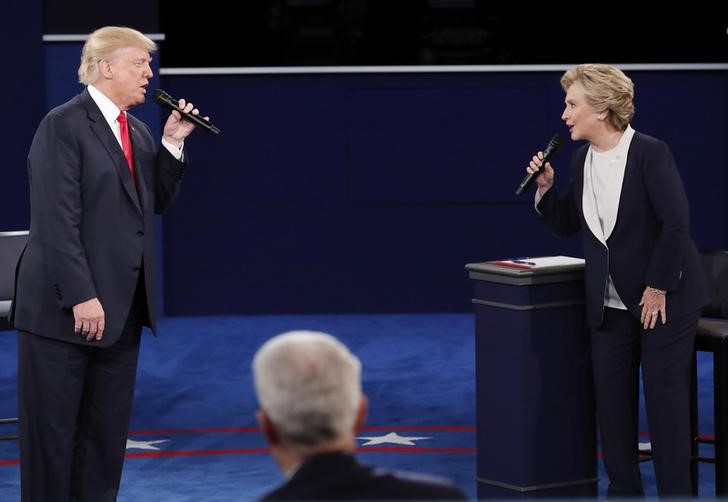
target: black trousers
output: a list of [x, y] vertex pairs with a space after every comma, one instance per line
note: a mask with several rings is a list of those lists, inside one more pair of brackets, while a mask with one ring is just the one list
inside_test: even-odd
[[22, 502], [77, 501], [102, 502], [115, 500], [119, 489], [133, 399], [142, 324], [146, 317], [146, 303], [142, 285], [138, 290], [120, 340], [110, 347], [102, 348], [63, 342], [23, 332], [18, 333], [18, 387], [21, 487]]
[[640, 473], [638, 447], [639, 387], [639, 369], [642, 364], [645, 400], [658, 493], [662, 497], [690, 497], [692, 493], [690, 473], [691, 440], [690, 413], [691, 366], [699, 311], [677, 318], [671, 318], [668, 310], [668, 322], [664, 326], [659, 320], [654, 330], [643, 330], [640, 322], [626, 311], [606, 307], [602, 327], [591, 330], [593, 366], [598, 418], [604, 463], [609, 479], [608, 498], [643, 496], [643, 488]]

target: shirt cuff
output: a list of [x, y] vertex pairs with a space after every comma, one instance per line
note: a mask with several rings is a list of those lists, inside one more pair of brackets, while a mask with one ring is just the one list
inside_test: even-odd
[[184, 142], [178, 147], [174, 145], [162, 138], [161, 143], [170, 153], [176, 160], [181, 161], [183, 156], [183, 152]]

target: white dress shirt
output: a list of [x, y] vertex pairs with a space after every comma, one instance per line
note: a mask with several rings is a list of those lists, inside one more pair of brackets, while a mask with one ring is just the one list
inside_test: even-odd
[[[92, 85], [87, 86], [90, 95], [99, 108], [104, 118], [109, 125], [117, 140], [120, 146], [122, 146], [121, 139], [120, 126], [118, 120], [120, 109], [106, 96], [99, 90]], [[161, 143], [177, 160], [181, 160], [183, 152], [183, 144], [179, 147], [171, 144], [162, 137]]]

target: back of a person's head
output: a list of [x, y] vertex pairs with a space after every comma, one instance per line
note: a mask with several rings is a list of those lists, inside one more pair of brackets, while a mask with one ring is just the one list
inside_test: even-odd
[[311, 447], [352, 434], [362, 397], [361, 384], [361, 365], [359, 359], [334, 337], [325, 333], [309, 331], [291, 331], [276, 336], [267, 341], [257, 352], [253, 361], [253, 369], [256, 393], [260, 407], [274, 424], [283, 441], [292, 446]]

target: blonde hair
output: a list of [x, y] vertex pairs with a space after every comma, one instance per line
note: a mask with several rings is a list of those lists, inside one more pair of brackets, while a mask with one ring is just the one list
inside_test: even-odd
[[153, 54], [157, 49], [157, 44], [137, 30], [131, 28], [118, 26], [107, 26], [99, 29], [90, 34], [82, 49], [80, 65], [78, 69], [79, 82], [85, 85], [93, 84], [99, 78], [99, 69], [98, 64], [101, 60], [113, 57], [118, 50], [132, 46], [142, 48]]
[[633, 102], [634, 94], [634, 85], [631, 79], [616, 67], [604, 64], [581, 64], [566, 71], [561, 78], [562, 90], [567, 91], [570, 86], [575, 83], [579, 84], [584, 91], [588, 103], [599, 111], [610, 110], [608, 118], [612, 125], [619, 130], [625, 130], [634, 116], [635, 110]]

